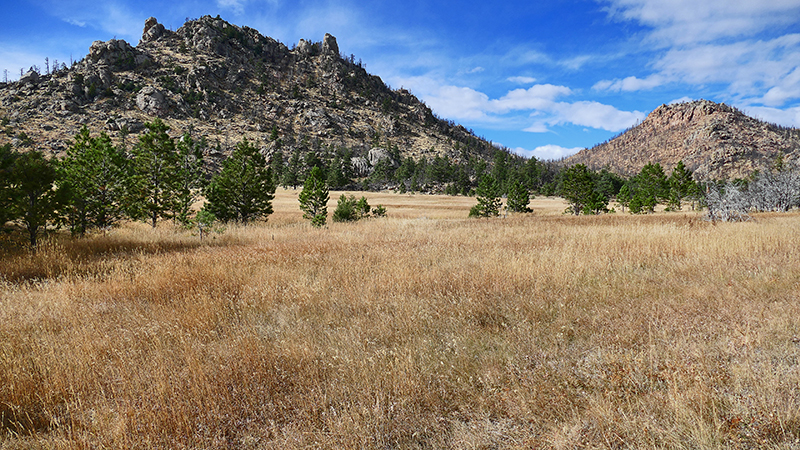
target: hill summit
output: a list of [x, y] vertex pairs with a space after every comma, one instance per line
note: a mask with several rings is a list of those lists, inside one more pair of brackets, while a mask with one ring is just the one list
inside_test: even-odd
[[773, 125], [748, 116], [730, 106], [705, 100], [695, 101], [661, 106], [650, 113], [642, 122], [609, 141], [581, 151], [565, 160], [568, 165], [582, 163], [593, 169], [606, 168], [622, 175], [630, 176], [640, 171], [643, 166], [651, 162], [659, 163], [670, 171], [681, 159], [698, 180], [723, 179], [749, 176], [754, 170], [762, 170], [770, 165], [781, 152], [786, 161], [796, 165], [800, 157], [800, 130]]
[[286, 153], [344, 146], [369, 163], [386, 156], [388, 147], [398, 154], [416, 159], [443, 156], [458, 162], [472, 157], [488, 160], [497, 149], [465, 128], [436, 117], [426, 105], [404, 89], [391, 89], [378, 76], [370, 75], [354, 56], [341, 55], [336, 38], [327, 33], [319, 43], [303, 40], [291, 48], [251, 28], [235, 26], [217, 17], [206, 16], [188, 21], [176, 31], [168, 30], [153, 17], [146, 20], [141, 41], [135, 47], [122, 40], [95, 41], [86, 57], [68, 66], [54, 61], [43, 71], [34, 67], [17, 82], [0, 84], [0, 118], [3, 124], [0, 144], [31, 145], [58, 156], [84, 124], [93, 132], [106, 131], [119, 140], [143, 131], [143, 124], [158, 117], [167, 122], [176, 136], [187, 131], [206, 137], [211, 144], [208, 159], [220, 159], [243, 137], [256, 144], [266, 156], [277, 148]]

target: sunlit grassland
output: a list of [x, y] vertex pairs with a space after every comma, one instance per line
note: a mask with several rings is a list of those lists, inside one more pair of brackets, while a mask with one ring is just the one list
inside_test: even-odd
[[[267, 225], [235, 227], [202, 242], [189, 232], [132, 224], [84, 240], [52, 239], [35, 254], [8, 250], [0, 261], [0, 443], [0, 448], [792, 448], [800, 438], [800, 218], [799, 214], [762, 215], [747, 223], [712, 225], [690, 212], [634, 216], [619, 213], [595, 217], [566, 217], [559, 199], [536, 199], [533, 214], [481, 220], [464, 218], [475, 199], [384, 193], [366, 193], [371, 205], [386, 205], [390, 217], [313, 229], [301, 219], [294, 190], [280, 191]], [[330, 213], [340, 193], [332, 193]]]

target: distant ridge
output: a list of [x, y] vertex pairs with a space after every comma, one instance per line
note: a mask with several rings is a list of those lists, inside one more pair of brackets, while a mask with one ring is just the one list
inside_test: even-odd
[[785, 162], [796, 166], [800, 157], [800, 130], [767, 123], [748, 116], [730, 106], [705, 100], [660, 106], [649, 114], [644, 121], [611, 140], [581, 151], [563, 161], [567, 165], [582, 163], [594, 169], [606, 168], [619, 174], [628, 176], [639, 172], [643, 166], [651, 162], [659, 163], [669, 171], [682, 159], [698, 180], [727, 179], [749, 176], [754, 170], [762, 170], [770, 165], [779, 153], [784, 153]]

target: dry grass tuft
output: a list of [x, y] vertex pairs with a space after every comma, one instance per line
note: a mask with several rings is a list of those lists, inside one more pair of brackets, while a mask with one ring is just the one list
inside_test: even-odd
[[267, 225], [229, 230], [201, 244], [195, 235], [129, 224], [109, 234], [76, 241], [54, 239], [35, 255], [11, 252], [0, 263], [0, 436], [0, 448], [221, 448], [792, 448], [800, 438], [800, 334], [800, 251], [794, 241], [800, 230], [800, 216], [769, 214], [747, 223], [711, 225], [692, 213], [631, 216], [568, 217], [554, 199], [542, 199], [536, 215], [487, 220], [464, 220], [472, 200], [370, 193], [370, 203], [387, 205], [389, 218], [314, 229], [301, 221], [292, 191], [279, 192], [275, 214]]

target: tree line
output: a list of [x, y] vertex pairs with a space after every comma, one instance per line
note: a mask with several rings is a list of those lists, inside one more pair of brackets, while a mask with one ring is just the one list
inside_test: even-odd
[[[93, 137], [85, 126], [79, 131], [62, 160], [48, 159], [39, 151], [16, 152], [9, 143], [0, 147], [0, 227], [13, 222], [26, 231], [31, 247], [35, 247], [39, 236], [50, 228], [66, 227], [78, 237], [92, 230], [106, 230], [124, 220], [143, 220], [155, 227], [159, 221], [171, 219], [182, 226], [208, 228], [213, 221], [247, 223], [269, 217], [277, 185], [304, 187], [300, 195], [300, 208], [315, 227], [327, 224], [328, 189], [393, 189], [399, 193], [435, 188], [449, 195], [476, 196], [477, 202], [468, 215], [478, 218], [500, 215], [504, 197], [507, 212], [527, 213], [533, 195], [558, 195], [570, 204], [566, 212], [578, 215], [609, 212], [609, 203], [614, 199], [622, 209], [634, 214], [653, 212], [660, 203], [668, 210], [680, 210], [687, 201], [696, 207], [708, 207], [710, 220], [739, 220], [752, 211], [787, 210], [800, 202], [800, 176], [778, 157], [771, 170], [734, 182], [698, 184], [681, 161], [668, 177], [659, 163], [648, 164], [628, 180], [605, 169], [594, 171], [581, 164], [562, 168], [552, 163], [519, 157], [503, 149], [496, 149], [490, 162], [470, 156], [466, 150], [458, 161], [439, 155], [431, 159], [401, 158], [398, 147], [387, 144], [389, 157], [378, 161], [368, 176], [359, 178], [353, 170], [351, 149], [312, 150], [306, 139], [285, 160], [278, 141], [270, 161], [247, 138], [238, 143], [213, 177], [204, 170], [203, 150], [209, 146], [204, 137], [196, 139], [189, 130], [178, 139], [169, 136], [169, 127], [159, 119], [145, 124], [145, 131], [129, 150], [124, 142], [116, 146], [105, 132]], [[385, 215], [384, 207], [371, 208], [365, 199], [341, 196], [332, 220], [348, 221]], [[206, 201], [199, 214], [192, 208], [202, 195]], [[271, 140], [280, 141], [275, 130]]]
[[155, 228], [160, 220], [172, 219], [183, 226], [194, 226], [198, 220], [191, 206], [203, 195], [206, 199], [201, 218], [244, 223], [265, 218], [271, 213], [275, 187], [271, 170], [264, 157], [255, 146], [245, 139], [238, 143], [217, 174], [209, 178], [204, 170], [202, 150], [207, 146], [205, 139], [195, 139], [187, 132], [177, 140], [168, 134], [169, 128], [163, 121], [157, 119], [145, 125], [146, 130], [131, 149], [114, 145], [106, 132], [93, 137], [87, 128], [81, 128], [62, 160], [46, 159], [41, 151], [15, 152], [9, 144], [0, 147], [0, 227], [14, 222], [26, 231], [31, 246], [35, 248], [39, 236], [50, 228], [68, 227], [74, 235], [82, 236], [91, 230], [106, 230], [126, 219], [147, 221]]

